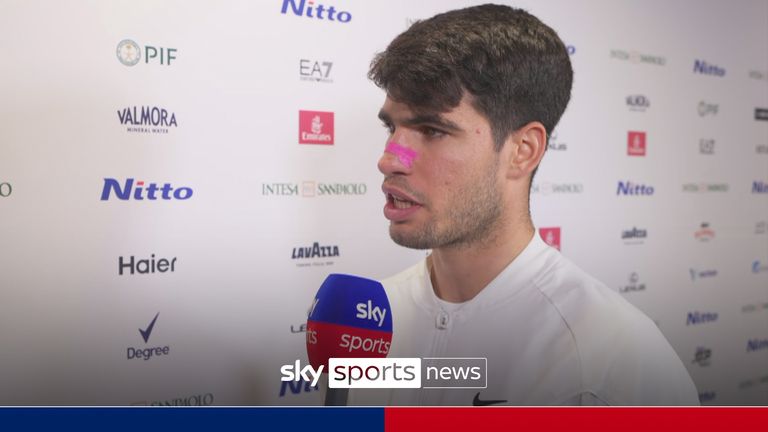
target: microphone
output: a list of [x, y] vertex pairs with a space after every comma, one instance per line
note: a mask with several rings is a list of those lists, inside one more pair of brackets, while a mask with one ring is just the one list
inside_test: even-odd
[[[306, 343], [309, 362], [316, 371], [322, 366], [327, 381], [328, 358], [382, 358], [388, 355], [392, 338], [392, 318], [390, 305], [384, 287], [377, 281], [356, 276], [340, 274], [330, 274], [318, 290], [309, 313], [307, 322]], [[347, 405], [348, 389], [328, 388], [325, 397], [325, 406]]]

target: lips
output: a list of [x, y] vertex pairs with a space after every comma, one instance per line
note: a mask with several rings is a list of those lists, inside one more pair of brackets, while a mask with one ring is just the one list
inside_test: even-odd
[[384, 214], [387, 219], [394, 222], [401, 222], [406, 220], [423, 206], [414, 198], [408, 194], [394, 187], [383, 185], [382, 190], [385, 194], [387, 202], [384, 207]]

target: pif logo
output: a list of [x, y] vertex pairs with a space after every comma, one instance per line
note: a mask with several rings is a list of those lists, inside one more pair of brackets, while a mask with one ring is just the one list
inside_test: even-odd
[[[118, 59], [124, 66], [134, 66], [140, 62], [142, 58], [142, 50], [139, 44], [130, 39], [126, 39], [119, 42], [117, 46], [116, 53]], [[176, 59], [175, 53], [178, 52], [176, 48], [155, 47], [148, 45], [144, 47], [144, 52], [143, 56], [145, 65], [151, 62], [159, 62], [161, 65], [170, 66], [171, 62]]]
[[11, 195], [12, 191], [12, 187], [10, 183], [6, 182], [0, 182], [0, 197], [7, 197]]
[[628, 141], [627, 150], [629, 156], [646, 156], [646, 133], [637, 131], [628, 131]]
[[334, 145], [334, 112], [307, 111], [299, 111], [299, 144], [311, 144]]

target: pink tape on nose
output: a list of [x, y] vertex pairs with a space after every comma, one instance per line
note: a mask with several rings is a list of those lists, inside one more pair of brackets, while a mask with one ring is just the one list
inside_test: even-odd
[[395, 155], [398, 159], [405, 167], [410, 168], [412, 167], [413, 163], [417, 156], [417, 152], [411, 149], [404, 147], [393, 141], [388, 143], [385, 152]]

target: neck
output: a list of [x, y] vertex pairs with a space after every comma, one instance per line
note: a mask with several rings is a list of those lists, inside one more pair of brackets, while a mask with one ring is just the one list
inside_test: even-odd
[[534, 234], [534, 227], [528, 215], [522, 220], [515, 223], [500, 224], [510, 228], [493, 230], [496, 234], [491, 238], [469, 244], [453, 245], [434, 249], [427, 262], [433, 288], [438, 298], [450, 302], [459, 303], [469, 301], [482, 291], [492, 280], [518, 256], [531, 240]]

